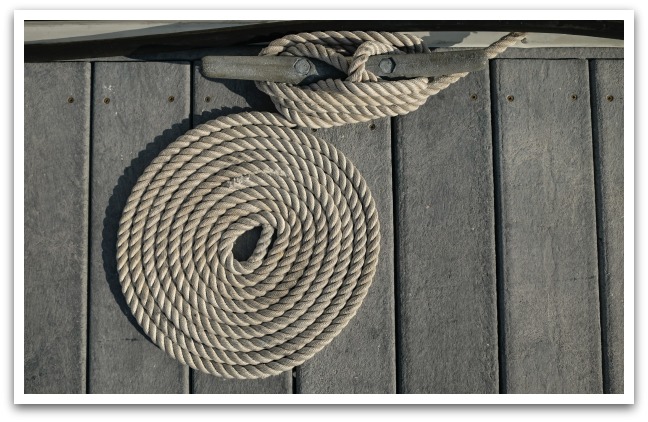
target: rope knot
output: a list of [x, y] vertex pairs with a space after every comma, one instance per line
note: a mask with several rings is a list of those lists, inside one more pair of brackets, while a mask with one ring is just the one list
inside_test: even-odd
[[[466, 76], [467, 72], [438, 77], [433, 80], [426, 77], [400, 80], [383, 80], [365, 68], [367, 61], [372, 55], [388, 54], [425, 54], [431, 52], [420, 37], [402, 33], [350, 31], [327, 31], [287, 35], [274, 41], [261, 51], [260, 55], [284, 55], [317, 59], [337, 68], [349, 76], [344, 80], [327, 79], [303, 86], [263, 81], [255, 83], [260, 90], [269, 95], [280, 113], [298, 126], [312, 128], [325, 128], [347, 124], [365, 122], [384, 117], [403, 115], [416, 110], [431, 96]], [[513, 33], [504, 37], [486, 49], [487, 57], [492, 58], [524, 37], [524, 33]]]
[[389, 53], [401, 52], [399, 49], [392, 45], [374, 41], [366, 41], [361, 44], [354, 53], [348, 69], [348, 76], [346, 80], [350, 82], [368, 82], [366, 81], [376, 82], [380, 79], [372, 72], [366, 70], [366, 62], [371, 56]]

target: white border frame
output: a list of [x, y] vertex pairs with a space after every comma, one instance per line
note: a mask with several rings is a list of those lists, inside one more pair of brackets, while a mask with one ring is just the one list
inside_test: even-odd
[[88, 404], [131, 403], [152, 404], [249, 404], [253, 403], [266, 404], [296, 403], [303, 404], [439, 404], [627, 404], [634, 403], [634, 349], [634, 241], [634, 123], [634, 12], [629, 10], [603, 10], [595, 11], [573, 10], [388, 10], [344, 10], [344, 18], [358, 20], [410, 20], [414, 16], [418, 19], [443, 20], [459, 19], [492, 20], [572, 20], [596, 19], [601, 20], [624, 20], [624, 97], [624, 221], [624, 248], [625, 300], [624, 327], [625, 353], [624, 394], [618, 395], [595, 394], [591, 395], [389, 395], [177, 395], [82, 395], [24, 394], [24, 50], [24, 20], [199, 20], [260, 20], [311, 19], [340, 19], [340, 12], [335, 10], [199, 10], [169, 10], [163, 11], [141, 10], [49, 10], [27, 11], [19, 10], [14, 13], [14, 224], [18, 229], [14, 233], [14, 402], [20, 404], [40, 403], [59, 404], [83, 403]]

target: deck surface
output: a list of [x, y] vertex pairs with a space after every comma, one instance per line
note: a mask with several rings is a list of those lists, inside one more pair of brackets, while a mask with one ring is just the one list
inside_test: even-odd
[[271, 102], [249, 82], [204, 79], [192, 60], [78, 62], [25, 64], [25, 393], [623, 393], [623, 58], [612, 49], [542, 49], [535, 51], [512, 50], [436, 96], [410, 115], [316, 132], [317, 136], [330, 142], [350, 158], [366, 179], [375, 199], [381, 223], [381, 256], [375, 279], [362, 307], [343, 332], [317, 355], [293, 371], [262, 380], [227, 380], [189, 370], [152, 344], [134, 320], [121, 293], [114, 253], [119, 217], [132, 187], [147, 165], [167, 145], [191, 127], [219, 116], [246, 110], [274, 111]]

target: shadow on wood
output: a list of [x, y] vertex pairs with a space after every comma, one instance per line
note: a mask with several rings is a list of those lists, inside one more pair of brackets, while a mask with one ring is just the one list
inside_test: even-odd
[[[248, 106], [242, 107], [238, 106], [232, 107], [225, 107], [201, 111], [197, 109], [194, 109], [194, 118], [193, 122], [194, 126], [219, 117], [239, 113], [253, 111], [264, 111], [278, 113], [270, 97], [258, 90], [252, 81], [206, 78], [203, 75], [203, 79], [212, 83], [216, 83], [219, 88], [224, 87], [234, 95], [241, 97]], [[202, 101], [219, 101], [215, 90], [213, 95], [207, 95]], [[204, 108], [209, 108], [208, 103], [204, 103]]]
[[129, 167], [125, 168], [124, 173], [120, 176], [111, 196], [104, 215], [102, 237], [102, 252], [103, 266], [110, 289], [122, 312], [143, 336], [150, 340], [138, 323], [130, 310], [122, 291], [117, 269], [116, 254], [116, 246], [119, 223], [122, 213], [132, 189], [144, 171], [157, 155], [179, 136], [183, 134], [188, 124], [189, 119], [185, 119], [180, 123], [174, 124], [171, 128], [166, 130], [147, 145], [145, 150], [140, 151], [137, 157], [132, 160]]

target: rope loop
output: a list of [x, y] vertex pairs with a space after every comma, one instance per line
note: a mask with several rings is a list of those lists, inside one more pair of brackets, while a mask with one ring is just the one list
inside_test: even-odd
[[[368, 185], [354, 166], [336, 147], [303, 131], [293, 129], [294, 124], [274, 113], [247, 112], [218, 118], [192, 129], [172, 143], [148, 166], [132, 190], [120, 220], [117, 247], [117, 266], [124, 296], [139, 324], [155, 344], [179, 361], [201, 371], [227, 378], [263, 378], [284, 372], [306, 361], [333, 339], [355, 315], [367, 293], [376, 270], [381, 240], [377, 210]], [[252, 255], [245, 261], [236, 260], [232, 249], [237, 238], [257, 226], [262, 232]]]
[[[304, 86], [262, 81], [256, 83], [259, 89], [270, 96], [278, 111], [286, 118], [301, 127], [322, 128], [369, 121], [384, 117], [392, 117], [409, 113], [421, 106], [429, 98], [469, 74], [465, 72], [433, 78], [422, 77], [410, 79], [386, 81], [366, 70], [366, 61], [373, 55], [388, 54], [427, 54], [431, 52], [421, 38], [409, 34], [369, 31], [328, 31], [288, 35], [271, 42], [259, 55], [282, 55], [304, 57], [320, 60], [347, 74], [346, 80], [324, 80]], [[485, 49], [487, 58], [493, 58], [525, 37], [525, 33], [510, 33]]]
[[399, 49], [394, 46], [374, 41], [367, 41], [362, 43], [354, 53], [349, 68], [347, 81], [354, 82], [364, 82], [369, 81], [374, 82], [378, 82], [378, 77], [374, 74], [366, 70], [366, 63], [370, 56], [389, 53], [402, 53]]

